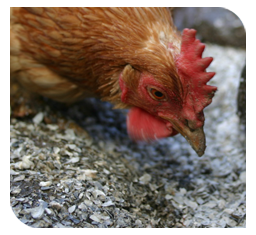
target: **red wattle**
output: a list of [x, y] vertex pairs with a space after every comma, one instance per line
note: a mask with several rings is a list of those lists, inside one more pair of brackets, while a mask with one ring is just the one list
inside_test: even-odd
[[145, 111], [139, 108], [135, 107], [129, 111], [127, 118], [127, 128], [129, 135], [133, 140], [138, 141], [148, 141], [166, 137], [170, 136], [174, 134], [173, 131], [167, 129], [166, 125], [167, 124], [162, 121], [156, 118], [152, 115]]

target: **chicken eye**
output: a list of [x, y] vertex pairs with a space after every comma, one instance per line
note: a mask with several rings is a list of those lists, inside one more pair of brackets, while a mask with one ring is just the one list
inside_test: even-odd
[[157, 100], [161, 100], [165, 99], [165, 95], [161, 92], [154, 88], [150, 88], [150, 93], [152, 97], [153, 98]]

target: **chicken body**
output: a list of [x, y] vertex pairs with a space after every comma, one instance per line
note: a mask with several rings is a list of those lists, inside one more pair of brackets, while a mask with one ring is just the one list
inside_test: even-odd
[[[203, 154], [205, 146], [203, 130], [204, 118], [201, 110], [210, 103], [212, 95], [207, 98], [201, 98], [207, 100], [199, 111], [191, 106], [191, 99], [184, 87], [184, 77], [186, 77], [182, 71], [187, 69], [183, 62], [189, 59], [181, 57], [181, 48], [182, 40], [181, 36], [173, 24], [170, 11], [166, 8], [11, 8], [11, 78], [15, 79], [29, 90], [61, 102], [74, 102], [85, 97], [99, 97], [103, 100], [111, 102], [118, 108], [132, 108], [127, 123], [128, 131], [133, 138], [139, 140], [145, 140], [170, 136], [180, 133], [186, 138], [199, 155]], [[194, 39], [193, 31], [188, 32], [189, 37]], [[203, 71], [208, 66], [209, 62], [204, 62]], [[188, 55], [192, 58], [195, 53], [192, 52]], [[196, 44], [195, 46], [190, 48], [200, 48]], [[202, 54], [202, 49], [198, 49]]]
[[[173, 59], [168, 51], [168, 43], [172, 41], [174, 53], [179, 53], [180, 37], [172, 26], [171, 16], [168, 10], [164, 8], [128, 8], [122, 9], [114, 8], [11, 8], [11, 75], [17, 78], [24, 86], [32, 91], [62, 102], [72, 102], [87, 96], [99, 96], [105, 100], [114, 102], [118, 106], [126, 106], [120, 99], [120, 92], [118, 79], [125, 66], [129, 64], [139, 71], [147, 71], [161, 78], [164, 74], [160, 70], [159, 65], [163, 66], [160, 61], [165, 61], [167, 74], [173, 66]], [[179, 85], [174, 78], [170, 85], [174, 87]]]

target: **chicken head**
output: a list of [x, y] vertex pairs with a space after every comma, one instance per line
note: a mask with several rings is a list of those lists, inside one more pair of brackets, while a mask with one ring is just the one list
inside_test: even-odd
[[[182, 86], [182, 96], [179, 97], [161, 81], [155, 79], [153, 75], [148, 72], [139, 72], [130, 65], [127, 65], [119, 77], [119, 84], [122, 92], [121, 97], [122, 102], [132, 106], [127, 117], [127, 124], [128, 132], [132, 139], [139, 141], [147, 141], [175, 135], [179, 133], [183, 135], [200, 157], [203, 155], [206, 147], [205, 142], [205, 137], [203, 129], [204, 121], [204, 116], [203, 109], [210, 104], [213, 96], [217, 88], [206, 84], [215, 74], [214, 72], [206, 72], [205, 69], [209, 66], [213, 59], [210, 57], [202, 58], [202, 54], [204, 50], [205, 45], [195, 38], [196, 31], [192, 29], [184, 29], [182, 36], [182, 40], [180, 54], [175, 55], [175, 62], [177, 70]], [[138, 82], [129, 87], [125, 81], [127, 77], [135, 77], [139, 76]]]

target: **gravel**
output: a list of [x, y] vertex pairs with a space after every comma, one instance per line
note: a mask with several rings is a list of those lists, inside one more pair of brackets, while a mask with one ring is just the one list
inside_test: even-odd
[[180, 135], [149, 144], [134, 144], [126, 134], [125, 110], [111, 110], [111, 104], [94, 99], [88, 99], [70, 106], [60, 105], [45, 98], [36, 115], [21, 119], [11, 118], [10, 125], [10, 201], [13, 212], [21, 222], [31, 227], [82, 228], [118, 228], [131, 227], [146, 228], [173, 227], [200, 228], [205, 227], [211, 228], [246, 227], [246, 179], [244, 134], [239, 131], [239, 119], [236, 113], [239, 78], [245, 62], [245, 50], [218, 46], [208, 44], [204, 55], [216, 58], [208, 70], [218, 72], [210, 84], [218, 86], [218, 90], [211, 105], [205, 109], [205, 130], [207, 141], [207, 148], [204, 156], [200, 158], [196, 155], [184, 138]]

